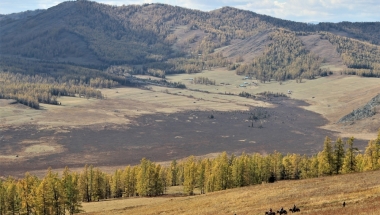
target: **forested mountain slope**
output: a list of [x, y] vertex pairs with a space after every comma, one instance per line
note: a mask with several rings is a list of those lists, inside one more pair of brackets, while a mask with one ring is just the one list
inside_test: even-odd
[[[244, 64], [250, 69], [249, 73], [263, 79], [283, 79], [300, 77], [311, 78], [321, 74], [320, 67], [326, 57], [314, 54], [312, 50], [306, 48], [299, 36], [318, 35], [336, 47], [347, 68], [363, 69], [367, 71], [349, 72], [351, 74], [365, 74], [369, 76], [377, 76], [379, 53], [380, 33], [380, 22], [370, 23], [322, 23], [315, 25], [284, 20], [243, 10], [227, 7], [208, 12], [161, 4], [128, 5], [119, 7], [87, 1], [68, 1], [48, 9], [17, 16], [3, 15], [0, 20], [1, 69], [12, 72], [37, 73], [48, 73], [54, 76], [55, 70], [45, 68], [41, 63], [68, 64], [94, 69], [103, 70], [112, 65], [126, 65], [132, 73], [145, 73], [156, 74], [169, 73], [198, 72], [204, 69], [219, 66], [228, 66], [232, 69], [238, 68], [233, 64]], [[305, 59], [309, 59], [308, 66], [301, 65]], [[290, 75], [284, 70], [293, 70]], [[267, 74], [262, 77], [263, 68]], [[27, 68], [19, 64], [29, 64]], [[279, 55], [272, 58], [274, 52]], [[152, 72], [148, 69], [161, 70]], [[284, 62], [278, 62], [279, 57]], [[264, 57], [258, 57], [263, 53]]]
[[28, 18], [32, 16], [34, 16], [46, 10], [41, 9], [38, 9], [36, 10], [30, 10], [22, 12], [15, 13], [4, 15], [0, 14], [0, 21], [11, 22], [13, 20], [24, 19]]

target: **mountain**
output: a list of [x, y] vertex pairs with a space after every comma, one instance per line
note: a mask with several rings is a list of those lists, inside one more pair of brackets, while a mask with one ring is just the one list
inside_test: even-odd
[[22, 12], [9, 14], [6, 15], [0, 14], [0, 21], [2, 21], [6, 20], [11, 21], [20, 19], [24, 19], [29, 17], [34, 16], [44, 11], [46, 11], [42, 9], [37, 9], [39, 10], [30, 10]]
[[[301, 73], [312, 68], [318, 70], [323, 62], [330, 58], [321, 53], [313, 53], [312, 49], [307, 47], [301, 37], [318, 35], [319, 40], [324, 40], [339, 53], [333, 53], [349, 68], [366, 70], [355, 71], [355, 74], [376, 75], [379, 67], [380, 23], [352, 23], [348, 22], [336, 23], [320, 23], [315, 25], [279, 19], [229, 7], [206, 12], [162, 4], [150, 4], [122, 6], [118, 7], [87, 1], [67, 1], [49, 9], [4, 16], [0, 17], [0, 65], [4, 71], [31, 73], [47, 73], [52, 75], [64, 72], [69, 73], [65, 65], [70, 64], [76, 67], [96, 69], [100, 71], [112, 65], [125, 65], [132, 71], [146, 72], [150, 69], [162, 70], [167, 73], [196, 72], [211, 66], [228, 66], [235, 70], [235, 59], [248, 65], [237, 73], [247, 73], [251, 67], [257, 67], [261, 72], [256, 72], [260, 77], [263, 70], [271, 70], [263, 79], [283, 79], [301, 77]], [[277, 58], [282, 59], [285, 54], [290, 59], [272, 66], [272, 61], [279, 61], [270, 56], [279, 49], [283, 50]], [[318, 72], [306, 74], [304, 78], [311, 78], [324, 72]], [[289, 75], [282, 71], [294, 69], [299, 71]], [[307, 59], [311, 59], [309, 65], [300, 65]], [[268, 57], [253, 61], [263, 55]]]

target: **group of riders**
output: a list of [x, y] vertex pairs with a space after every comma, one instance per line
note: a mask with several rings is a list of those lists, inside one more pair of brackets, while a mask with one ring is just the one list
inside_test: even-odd
[[[280, 214], [285, 214], [287, 213], [286, 210], [282, 209], [284, 208], [282, 206], [281, 209], [278, 211], [276, 211]], [[300, 210], [296, 207], [295, 203], [293, 207], [294, 208], [289, 209], [291, 210], [289, 211], [296, 212]], [[271, 208], [270, 209], [267, 214], [272, 215], [270, 214], [275, 214], [275, 212], [273, 212]]]

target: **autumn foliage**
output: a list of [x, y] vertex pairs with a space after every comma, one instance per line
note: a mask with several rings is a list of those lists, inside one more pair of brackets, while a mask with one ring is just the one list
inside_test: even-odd
[[168, 167], [157, 164], [143, 158], [138, 166], [128, 166], [123, 169], [116, 170], [113, 174], [108, 174], [95, 167], [86, 165], [81, 172], [71, 172], [67, 167], [60, 176], [49, 169], [43, 179], [26, 173], [24, 178], [18, 179], [10, 177], [0, 182], [0, 215], [19, 213], [24, 214], [71, 214], [79, 212], [81, 207], [81, 202], [87, 202], [98, 201], [103, 199], [122, 198], [137, 196], [159, 196], [165, 194], [167, 187], [172, 186], [182, 185], [185, 193], [193, 196], [195, 188], [201, 192], [205, 193], [258, 184], [265, 182], [273, 182], [277, 180], [290, 180], [311, 178], [380, 169], [380, 133], [376, 139], [370, 141], [364, 153], [360, 153], [354, 146], [354, 137], [344, 140], [339, 138], [334, 142], [327, 136], [322, 151], [312, 156], [293, 154], [284, 155], [278, 152], [266, 155], [258, 154], [243, 154], [239, 156], [229, 155], [225, 152], [212, 159], [208, 158], [200, 159], [191, 156], [179, 162], [174, 159]]

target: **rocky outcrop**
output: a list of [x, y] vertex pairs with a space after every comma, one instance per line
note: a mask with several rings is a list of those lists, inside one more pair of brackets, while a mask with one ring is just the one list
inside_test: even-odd
[[380, 94], [379, 94], [373, 98], [364, 106], [353, 111], [349, 114], [341, 118], [338, 122], [339, 123], [351, 122], [371, 117], [375, 115], [378, 108], [379, 111], [380, 109]]

